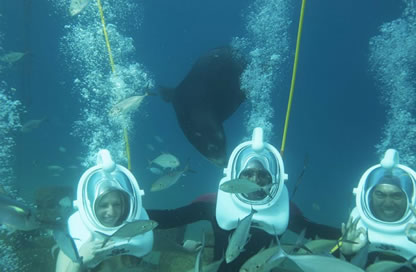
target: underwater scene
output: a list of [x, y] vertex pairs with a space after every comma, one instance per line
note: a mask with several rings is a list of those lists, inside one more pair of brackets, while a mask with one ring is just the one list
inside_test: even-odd
[[206, 271], [310, 271], [314, 272], [351, 271], [416, 271], [416, 50], [416, 0], [351, 0], [347, 1], [241, 0], [183, 1], [161, 0], [0, 0], [0, 272], [19, 271]]

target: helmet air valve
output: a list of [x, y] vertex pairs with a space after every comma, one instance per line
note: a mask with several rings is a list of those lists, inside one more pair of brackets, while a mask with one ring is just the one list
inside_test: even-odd
[[108, 175], [116, 169], [116, 165], [114, 161], [112, 160], [110, 152], [106, 149], [102, 149], [98, 152], [97, 157], [97, 165], [101, 167]]
[[263, 150], [264, 149], [263, 134], [263, 130], [261, 127], [257, 127], [253, 130], [252, 139], [252, 148], [255, 152], [259, 152]]
[[388, 149], [385, 153], [384, 158], [382, 159], [380, 163], [382, 167], [388, 170], [390, 170], [394, 167], [399, 164], [399, 153], [394, 149]]

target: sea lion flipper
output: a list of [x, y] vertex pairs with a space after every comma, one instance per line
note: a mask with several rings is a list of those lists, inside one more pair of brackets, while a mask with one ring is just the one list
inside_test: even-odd
[[173, 101], [175, 95], [174, 88], [165, 87], [161, 86], [160, 88], [159, 86], [159, 92], [161, 96], [164, 101], [169, 103]]

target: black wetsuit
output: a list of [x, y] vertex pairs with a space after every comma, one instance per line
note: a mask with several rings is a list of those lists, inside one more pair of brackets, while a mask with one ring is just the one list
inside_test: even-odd
[[[368, 253], [366, 263], [365, 261], [364, 269], [368, 268], [371, 265], [378, 262], [383, 261], [391, 261], [399, 263], [406, 263], [406, 259], [398, 255], [377, 251], [372, 252]], [[399, 269], [393, 271], [397, 272], [410, 272], [415, 271], [408, 267], [402, 267]], [[353, 259], [355, 255], [347, 256], [344, 255], [345, 260], [353, 263], [352, 260]], [[333, 255], [338, 258], [340, 258], [340, 252], [338, 249]], [[416, 265], [412, 267], [416, 268]]]
[[[227, 231], [220, 228], [215, 217], [216, 213], [216, 199], [202, 201], [196, 201], [186, 206], [180, 208], [169, 210], [147, 210], [149, 217], [159, 223], [159, 228], [163, 229], [174, 228], [196, 222], [202, 220], [209, 220], [212, 225], [215, 239], [214, 254], [214, 260], [219, 260], [224, 256], [228, 243], [230, 235], [232, 231]], [[290, 203], [289, 218], [289, 222], [288, 229], [294, 232], [299, 233], [306, 228], [305, 238], [313, 238], [317, 235], [324, 239], [338, 239], [341, 235], [340, 229], [335, 228], [328, 226], [315, 223], [310, 221], [304, 217], [299, 209], [294, 203]], [[245, 250], [232, 262], [228, 264], [224, 261], [221, 265], [218, 271], [223, 272], [229, 272], [238, 271], [245, 261], [258, 252], [262, 248], [269, 245], [273, 238], [275, 237], [260, 229], [256, 228], [251, 228], [250, 232], [251, 238], [245, 247]]]

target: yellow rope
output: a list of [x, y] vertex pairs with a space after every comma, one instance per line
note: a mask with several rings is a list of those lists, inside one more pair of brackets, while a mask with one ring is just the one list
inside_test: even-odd
[[289, 121], [290, 114], [293, 95], [295, 83], [299, 52], [301, 36], [303, 23], [304, 13], [305, 4], [306, 0], [302, 0], [302, 3], [300, 17], [299, 22], [297, 39], [295, 55], [292, 77], [292, 78], [290, 91], [288, 105], [286, 116], [285, 123], [282, 140], [281, 150], [280, 152], [282, 156], [284, 152], [287, 134], [288, 125]]
[[[97, 0], [98, 7], [100, 14], [101, 21], [107, 49], [111, 68], [114, 75], [116, 74], [115, 67], [112, 54], [107, 31], [102, 7], [101, 2], [100, 0]], [[126, 127], [123, 128], [124, 133], [124, 137], [126, 150], [126, 154], [128, 162], [128, 169], [131, 170], [131, 163], [130, 150], [128, 138], [128, 132]]]
[[109, 56], [110, 65], [113, 73], [115, 74], [115, 67], [112, 55], [111, 49], [107, 32], [106, 27], [103, 10], [102, 8], [101, 1], [99, 0], [97, 0], [99, 10], [100, 14], [101, 21], [106, 44]]
[[329, 253], [332, 254], [338, 250], [339, 250], [342, 245], [342, 237], [340, 238], [339, 239], [336, 245], [331, 249]]

